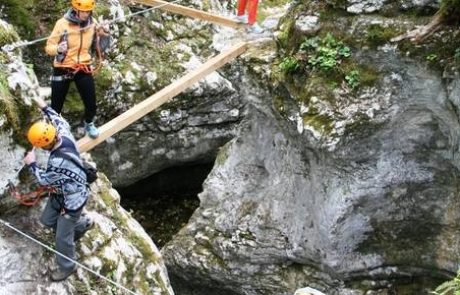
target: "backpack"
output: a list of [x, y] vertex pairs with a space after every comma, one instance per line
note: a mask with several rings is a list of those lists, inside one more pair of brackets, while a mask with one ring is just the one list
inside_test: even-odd
[[80, 157], [81, 163], [75, 159], [75, 158], [68, 154], [64, 152], [57, 150], [56, 149], [55, 153], [65, 159], [69, 160], [75, 164], [78, 167], [85, 172], [87, 180], [88, 185], [94, 182], [98, 177], [97, 173], [98, 171], [96, 167], [84, 159]]
[[96, 167], [91, 164], [87, 161], [83, 159], [82, 160], [82, 169], [85, 173], [87, 178], [87, 183], [90, 184], [94, 182], [98, 177], [97, 172], [98, 172]]

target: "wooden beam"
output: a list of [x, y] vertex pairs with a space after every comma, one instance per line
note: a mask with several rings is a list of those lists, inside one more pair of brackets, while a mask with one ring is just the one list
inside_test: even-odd
[[86, 152], [90, 150], [100, 143], [104, 141], [109, 137], [123, 129], [152, 111], [167, 101], [183, 91], [206, 76], [235, 58], [245, 52], [248, 46], [247, 42], [242, 42], [232, 47], [209, 60], [198, 68], [182, 77], [153, 95], [147, 98], [127, 111], [103, 125], [99, 129], [100, 133], [99, 137], [95, 139], [90, 139], [87, 135], [77, 142], [80, 152]]
[[241, 23], [232, 19], [231, 18], [217, 15], [203, 11], [171, 3], [171, 4], [166, 1], [158, 0], [133, 0], [134, 3], [155, 7], [157, 7], [160, 9], [187, 16], [203, 20], [217, 24], [226, 26], [234, 28], [241, 28], [246, 26], [246, 24]]

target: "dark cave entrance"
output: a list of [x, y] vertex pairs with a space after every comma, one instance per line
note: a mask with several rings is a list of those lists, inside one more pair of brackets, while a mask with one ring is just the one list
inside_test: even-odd
[[121, 204], [126, 210], [131, 211], [133, 216], [143, 227], [158, 247], [161, 248], [187, 223], [190, 217], [199, 205], [199, 200], [197, 196], [202, 190], [202, 185], [212, 168], [214, 163], [205, 163], [174, 167], [171, 167], [154, 174], [127, 187], [115, 187], [121, 196]]

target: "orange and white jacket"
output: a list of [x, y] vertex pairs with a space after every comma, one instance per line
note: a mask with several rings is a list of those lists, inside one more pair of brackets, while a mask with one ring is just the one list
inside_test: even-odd
[[95, 35], [95, 23], [93, 18], [91, 17], [84, 23], [76, 17], [74, 10], [70, 9], [62, 18], [57, 21], [50, 37], [48, 38], [45, 49], [46, 53], [51, 56], [55, 56], [59, 53], [57, 51], [58, 45], [65, 31], [67, 31], [68, 37], [67, 36], [68, 48], [65, 58], [60, 62], [55, 59], [53, 65], [55, 67], [72, 68], [79, 64], [87, 65], [91, 64], [92, 60], [91, 49]]

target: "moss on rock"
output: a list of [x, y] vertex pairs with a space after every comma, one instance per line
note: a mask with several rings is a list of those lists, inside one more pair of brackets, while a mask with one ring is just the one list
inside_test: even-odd
[[[99, 212], [96, 225], [82, 240], [84, 247], [92, 250], [84, 252], [83, 259], [88, 264], [93, 263], [100, 273], [120, 283], [135, 292], [150, 293], [156, 290], [160, 294], [168, 294], [167, 275], [163, 273], [161, 256], [145, 232], [119, 204], [119, 196], [105, 176], [101, 174], [95, 185], [92, 185], [92, 192], [93, 196], [87, 206], [88, 214], [93, 214], [93, 210]], [[105, 281], [100, 282], [89, 280], [86, 285], [91, 289], [105, 294], [119, 291]], [[81, 285], [81, 289], [86, 288]]]
[[3, 0], [2, 3], [3, 9], [2, 13], [6, 16], [6, 20], [17, 28], [17, 29], [24, 37], [28, 38], [33, 37], [36, 29], [36, 23], [34, 19], [29, 12], [34, 6], [34, 0]]
[[[19, 145], [28, 146], [23, 131], [24, 129], [34, 117], [37, 111], [27, 106], [21, 96], [20, 89], [10, 89], [8, 79], [9, 71], [6, 66], [11, 62], [12, 56], [19, 54], [19, 49], [16, 49], [12, 52], [0, 51], [0, 131], [6, 132], [11, 130], [13, 137]], [[10, 44], [17, 41], [19, 37], [13, 26], [10, 25], [0, 20], [0, 47]]]
[[431, 36], [429, 42], [424, 42], [420, 44], [415, 44], [409, 40], [403, 40], [398, 44], [398, 48], [401, 52], [401, 53], [418, 61], [426, 64], [434, 69], [443, 70], [452, 66], [458, 69], [460, 66], [460, 38], [458, 38], [458, 32], [453, 28], [447, 28]]

